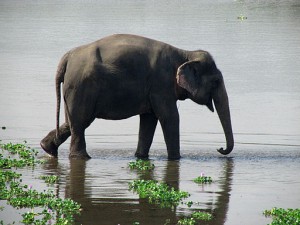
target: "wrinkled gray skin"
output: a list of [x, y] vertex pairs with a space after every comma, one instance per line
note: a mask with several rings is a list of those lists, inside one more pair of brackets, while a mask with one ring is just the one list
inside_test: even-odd
[[[168, 153], [168, 159], [180, 159], [179, 126], [179, 117], [176, 100], [184, 100], [188, 98], [201, 105], [205, 105], [214, 112], [213, 101], [224, 131], [227, 145], [226, 149], [221, 148], [217, 151], [224, 155], [229, 154], [234, 146], [228, 98], [221, 72], [217, 68], [213, 59], [209, 53], [201, 50], [195, 51], [185, 51], [161, 42], [138, 36], [121, 34], [106, 37], [93, 43], [75, 48], [64, 55], [59, 64], [56, 79], [57, 111], [57, 128], [49, 133], [41, 142], [42, 148], [51, 155], [57, 157], [58, 153], [58, 147], [71, 135], [70, 158], [90, 158], [86, 150], [85, 129], [97, 118], [116, 120], [125, 119], [136, 115], [140, 116], [139, 138], [135, 155], [139, 158], [148, 158], [149, 151], [158, 120], [162, 127]], [[61, 96], [61, 83], [63, 83], [63, 96], [66, 122], [59, 127], [59, 116]]]

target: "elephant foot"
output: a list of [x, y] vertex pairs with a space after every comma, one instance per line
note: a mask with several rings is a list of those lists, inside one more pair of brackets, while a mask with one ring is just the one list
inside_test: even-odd
[[168, 159], [169, 160], [179, 160], [181, 158], [180, 153], [179, 155], [174, 155], [170, 156], [169, 154]]
[[87, 160], [92, 158], [85, 152], [86, 153], [81, 153], [77, 152], [75, 153], [70, 153], [69, 155], [69, 159], [76, 159]]
[[46, 136], [40, 143], [40, 145], [44, 151], [50, 155], [50, 156], [57, 157], [58, 155], [58, 147], [52, 142], [54, 141], [49, 141], [49, 140]]
[[140, 159], [144, 160], [149, 158], [149, 155], [147, 154], [142, 154], [138, 152], [136, 152], [135, 154], [135, 158], [136, 156], [139, 160]]

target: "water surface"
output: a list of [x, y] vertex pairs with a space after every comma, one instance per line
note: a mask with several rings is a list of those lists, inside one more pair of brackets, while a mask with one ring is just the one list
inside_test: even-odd
[[[46, 166], [23, 172], [27, 180], [33, 182], [39, 174], [60, 174], [61, 180], [56, 189], [60, 197], [70, 197], [82, 204], [84, 209], [76, 224], [115, 224], [132, 224], [133, 220], [145, 224], [163, 224], [169, 218], [174, 225], [179, 217], [190, 215], [193, 210], [203, 210], [214, 213], [215, 219], [209, 224], [266, 224], [271, 221], [262, 216], [262, 211], [272, 207], [299, 208], [300, 204], [300, 147], [300, 66], [299, 62], [300, 48], [300, 5], [297, 0], [285, 1], [195, 1], [188, 4], [177, 1], [156, 2], [152, 1], [139, 2], [128, 0], [115, 2], [74, 0], [72, 4], [67, 1], [15, 1], [0, 1], [0, 126], [6, 126], [5, 130], [0, 129], [0, 139], [4, 142], [19, 142], [25, 140], [33, 147], [40, 149], [39, 142], [55, 125], [55, 109], [54, 76], [60, 57], [72, 48], [114, 33], [132, 33], [160, 40], [187, 50], [204, 49], [211, 53], [223, 74], [229, 96], [236, 145], [229, 157], [224, 157], [215, 152], [217, 148], [224, 147], [224, 135], [217, 115], [190, 101], [178, 102], [180, 114], [181, 146], [183, 159], [179, 162], [166, 162], [166, 150], [161, 130], [158, 126], [150, 154], [156, 168], [150, 176], [191, 193], [190, 200], [200, 202], [191, 209], [180, 206], [176, 210], [160, 209], [141, 200], [128, 190], [128, 182], [141, 176], [127, 169], [127, 163], [132, 160], [137, 142], [138, 126], [138, 116], [121, 121], [96, 120], [86, 131], [88, 152], [94, 158], [87, 162], [68, 161], [69, 140], [61, 146], [58, 161], [49, 160]], [[212, 176], [216, 182], [207, 186], [196, 185], [191, 180], [202, 172]], [[8, 206], [7, 211], [0, 212], [0, 218], [9, 221], [13, 211]], [[237, 18], [242, 15], [248, 18], [243, 21]]]

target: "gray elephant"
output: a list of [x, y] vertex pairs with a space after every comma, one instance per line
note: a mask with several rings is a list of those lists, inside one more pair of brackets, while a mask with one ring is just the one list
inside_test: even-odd
[[[213, 101], [224, 131], [227, 145], [226, 149], [221, 148], [217, 151], [225, 155], [232, 151], [234, 144], [228, 98], [222, 75], [209, 52], [200, 50], [194, 51], [186, 51], [158, 41], [134, 35], [120, 34], [106, 37], [90, 44], [78, 47], [66, 53], [61, 60], [56, 75], [56, 91], [57, 99], [56, 122], [56, 129], [52, 130], [41, 142], [41, 146], [48, 154], [57, 157], [58, 153], [58, 147], [71, 135], [70, 152], [70, 158], [90, 158], [86, 150], [85, 129], [97, 118], [116, 120], [125, 119], [136, 115], [140, 115], [140, 124], [137, 148], [135, 156], [139, 158], [148, 158], [157, 122], [160, 122], [167, 148], [168, 159], [180, 159], [179, 122], [179, 114], [176, 104], [177, 100], [184, 100], [188, 98], [201, 105], [205, 105], [214, 112]], [[63, 83], [63, 95], [65, 110], [65, 123], [59, 126], [59, 117], [61, 97], [61, 83]]]

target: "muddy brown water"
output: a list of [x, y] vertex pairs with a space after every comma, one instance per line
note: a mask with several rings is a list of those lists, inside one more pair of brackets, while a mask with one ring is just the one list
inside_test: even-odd
[[[46, 159], [46, 164], [32, 169], [22, 169], [23, 180], [41, 190], [46, 187], [36, 178], [43, 174], [55, 174], [60, 176], [60, 182], [53, 187], [60, 198], [70, 197], [82, 204], [83, 211], [74, 224], [131, 224], [136, 221], [142, 224], [164, 224], [168, 219], [172, 225], [180, 218], [190, 215], [194, 211], [201, 210], [213, 213], [214, 219], [209, 224], [220, 225], [251, 224], [267, 224], [271, 220], [262, 215], [263, 210], [274, 207], [293, 208], [300, 207], [300, 70], [300, 4], [298, 0], [284, 1], [200, 1], [184, 4], [180, 1], [161, 2], [139, 2], [127, 0], [122, 2], [94, 1], [85, 2], [77, 0], [70, 4], [66, 1], [0, 1], [0, 127], [7, 127], [0, 130], [0, 139], [4, 142], [21, 142], [26, 139], [30, 146], [40, 150], [39, 141], [47, 132], [55, 127], [55, 107], [54, 76], [58, 62], [63, 53], [72, 48], [114, 33], [133, 33], [164, 41], [178, 47], [191, 50], [204, 49], [211, 52], [224, 76], [230, 100], [233, 127], [236, 143], [234, 151], [227, 157], [220, 156], [215, 149], [224, 146], [224, 137], [220, 123], [216, 115], [190, 101], [178, 102], [180, 116], [182, 160], [175, 162], [167, 162], [165, 146], [160, 127], [156, 132], [150, 155], [156, 167], [152, 173], [145, 175], [130, 171], [127, 166], [128, 162], [134, 160], [138, 129], [138, 116], [122, 121], [97, 120], [86, 131], [88, 151], [92, 158], [88, 161], [69, 161], [68, 156], [69, 140], [61, 146], [58, 160], [48, 158], [41, 150], [39, 157]], [[180, 204], [175, 210], [163, 209], [149, 204], [128, 190], [128, 182], [138, 178], [159, 180], [192, 194], [187, 200], [199, 203], [189, 208]], [[20, 213], [0, 201], [5, 208], [0, 214], [0, 219], [8, 223], [21, 220]], [[215, 182], [209, 185], [197, 185], [191, 181], [202, 173], [212, 177]]]

